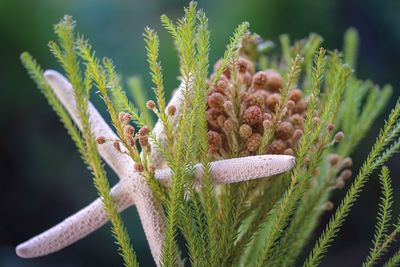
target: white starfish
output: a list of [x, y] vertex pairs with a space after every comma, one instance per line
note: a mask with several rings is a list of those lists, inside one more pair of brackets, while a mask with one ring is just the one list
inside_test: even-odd
[[[113, 169], [121, 180], [111, 189], [111, 193], [115, 200], [119, 213], [132, 205], [136, 206], [154, 259], [157, 265], [160, 265], [161, 250], [164, 236], [164, 214], [161, 204], [156, 201], [151, 190], [139, 173], [134, 172], [134, 162], [128, 155], [118, 152], [113, 146], [111, 141], [98, 146], [99, 153], [108, 165]], [[88, 206], [46, 231], [17, 246], [16, 252], [20, 257], [27, 258], [37, 257], [53, 253], [66, 247], [89, 234], [104, 225], [108, 219], [100, 197]], [[287, 171], [294, 166], [294, 158], [286, 155], [264, 155], [216, 161], [211, 163], [211, 171], [215, 184], [231, 183], [266, 177]], [[81, 127], [80, 120], [76, 111], [76, 105], [72, 87], [65, 77], [53, 70], [47, 70], [44, 76], [56, 95], [65, 107], [77, 125]], [[110, 139], [119, 139], [106, 123], [94, 106], [90, 102], [88, 112], [94, 136], [103, 136]], [[171, 100], [169, 105], [174, 104], [179, 110], [183, 87], [182, 84]], [[158, 122], [154, 128], [154, 134], [163, 143], [165, 138], [162, 123]], [[155, 175], [157, 179], [168, 179], [172, 176], [169, 168], [157, 170]], [[152, 158], [157, 168], [161, 165], [161, 155], [153, 147]], [[196, 184], [201, 186], [202, 167], [199, 163], [195, 169]]]

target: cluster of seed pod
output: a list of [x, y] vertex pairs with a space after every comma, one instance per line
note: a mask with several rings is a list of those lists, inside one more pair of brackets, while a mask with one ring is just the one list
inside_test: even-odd
[[[256, 72], [253, 63], [245, 58], [240, 57], [232, 66], [224, 71], [221, 77], [209, 91], [207, 113], [209, 148], [209, 152], [214, 158], [223, 157], [233, 152], [240, 155], [255, 155], [259, 149], [264, 131], [270, 127], [276, 113], [276, 108], [282, 97], [281, 92], [283, 85], [282, 75], [275, 70], [269, 69]], [[262, 153], [294, 155], [298, 141], [301, 137], [308, 103], [300, 89], [292, 89], [284, 110], [284, 114], [279, 114], [280, 118], [272, 141]], [[218, 68], [220, 62], [216, 62], [214, 70]], [[214, 78], [214, 73], [210, 77], [211, 82]]]
[[[137, 152], [136, 147], [136, 142], [138, 142], [140, 146], [142, 151], [151, 152], [151, 146], [149, 141], [149, 137], [150, 129], [146, 126], [141, 127], [136, 134], [135, 129], [130, 123], [132, 119], [132, 115], [126, 112], [120, 112], [118, 115], [118, 120], [121, 124], [123, 131], [123, 136], [120, 137], [125, 143], [128, 147], [134, 148], [134, 151]], [[122, 153], [129, 153], [123, 149], [123, 145], [120, 140], [116, 140], [108, 139], [103, 136], [99, 136], [96, 138], [96, 142], [101, 145], [107, 142], [113, 142], [113, 147], [118, 151]], [[136, 162], [134, 166], [135, 171], [140, 172], [144, 170], [143, 164]]]

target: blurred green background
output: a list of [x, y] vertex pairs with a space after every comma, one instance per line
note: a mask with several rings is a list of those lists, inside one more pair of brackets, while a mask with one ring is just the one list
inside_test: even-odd
[[[30, 51], [44, 68], [60, 68], [47, 49], [48, 40], [53, 39], [52, 26], [65, 14], [71, 14], [78, 22], [78, 30], [89, 38], [99, 55], [111, 57], [124, 77], [134, 74], [143, 75], [146, 87], [150, 86], [142, 34], [145, 26], [153, 27], [159, 32], [161, 41], [161, 58], [164, 69], [166, 87], [170, 90], [177, 86], [178, 63], [171, 39], [160, 26], [159, 17], [164, 13], [174, 18], [182, 15], [182, 8], [188, 1], [133, 0], [108, 1], [104, 0], [68, 1], [36, 0], [0, 0], [0, 219], [0, 266], [121, 266], [122, 261], [118, 255], [108, 225], [83, 240], [60, 252], [46, 257], [30, 260], [19, 259], [13, 250], [17, 244], [55, 224], [87, 204], [97, 196], [88, 173], [72, 142], [59, 121], [20, 64], [19, 55], [24, 51]], [[400, 1], [349, 0], [322, 1], [308, 0], [269, 0], [265, 1], [249, 0], [245, 1], [233, 0], [213, 1], [200, 1], [199, 6], [204, 8], [209, 18], [212, 32], [211, 63], [220, 57], [231, 33], [237, 24], [245, 20], [251, 22], [251, 29], [266, 38], [274, 40], [282, 33], [289, 33], [293, 39], [305, 37], [310, 32], [316, 32], [325, 37], [324, 47], [331, 49], [341, 48], [343, 32], [350, 26], [357, 28], [361, 37], [358, 76], [370, 79], [379, 84], [391, 83], [395, 89], [392, 107], [399, 94], [400, 76], [399, 68], [400, 56]], [[367, 254], [375, 220], [379, 195], [377, 179], [371, 179], [330, 251], [322, 266], [357, 266]], [[129, 208], [123, 215], [142, 266], [152, 266], [153, 262], [134, 208]], [[382, 116], [354, 156], [356, 170], [368, 151], [384, 118]], [[400, 169], [397, 156], [389, 162], [398, 196], [400, 195]], [[343, 192], [338, 192], [334, 197], [335, 204], [342, 198]], [[116, 181], [110, 170], [110, 180]], [[323, 217], [324, 223], [329, 217], [330, 213]]]

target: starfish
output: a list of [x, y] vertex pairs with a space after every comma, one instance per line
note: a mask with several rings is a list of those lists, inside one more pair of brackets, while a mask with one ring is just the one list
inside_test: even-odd
[[[111, 194], [115, 200], [119, 213], [131, 206], [136, 206], [155, 263], [159, 266], [161, 262], [161, 251], [164, 237], [165, 217], [161, 204], [156, 200], [150, 188], [140, 173], [134, 171], [134, 161], [127, 155], [116, 150], [111, 143], [106, 143], [98, 146], [98, 151], [104, 160], [118, 176], [120, 180], [111, 190]], [[17, 246], [16, 251], [17, 255], [24, 258], [32, 258], [47, 255], [60, 250], [85, 237], [106, 223], [108, 219], [102, 204], [102, 199], [98, 198], [86, 207], [44, 232]], [[211, 163], [211, 173], [215, 184], [225, 184], [246, 181], [275, 175], [290, 170], [294, 165], [295, 161], [292, 156], [282, 155], [261, 155], [215, 161]], [[58, 72], [51, 70], [46, 70], [44, 75], [48, 83], [79, 128], [81, 128], [80, 120], [76, 110], [76, 105], [73, 88], [66, 78]], [[109, 139], [119, 140], [117, 136], [108, 125], [94, 106], [89, 102], [88, 111], [92, 131], [94, 136], [103, 136]], [[154, 146], [151, 157], [156, 169], [155, 177], [166, 182], [171, 178], [171, 170], [167, 168], [160, 168], [162, 164], [162, 157]], [[174, 105], [178, 111], [182, 100], [182, 91], [186, 86], [182, 83], [168, 105]], [[161, 144], [165, 143], [164, 129], [161, 122], [156, 122], [153, 132]], [[196, 164], [194, 174], [196, 187], [202, 185], [202, 164]], [[177, 112], [174, 117], [178, 117]]]

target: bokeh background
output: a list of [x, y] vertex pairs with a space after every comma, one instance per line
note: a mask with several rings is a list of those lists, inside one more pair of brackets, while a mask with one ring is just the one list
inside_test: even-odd
[[[0, 0], [0, 266], [122, 266], [122, 261], [118, 255], [107, 225], [83, 240], [62, 251], [46, 257], [30, 260], [19, 259], [13, 250], [17, 244], [57, 223], [97, 197], [89, 173], [83, 164], [72, 142], [56, 116], [25, 72], [19, 60], [19, 55], [25, 50], [31, 52], [45, 68], [60, 68], [47, 49], [47, 41], [53, 39], [52, 26], [65, 14], [71, 14], [78, 22], [78, 30], [89, 38], [99, 55], [111, 57], [125, 77], [134, 74], [142, 75], [146, 86], [150, 86], [142, 34], [144, 27], [148, 25], [159, 31], [161, 42], [161, 58], [165, 72], [165, 81], [167, 88], [172, 89], [177, 85], [177, 58], [172, 48], [173, 43], [166, 32], [160, 28], [159, 16], [164, 13], [174, 18], [182, 15], [182, 8], [188, 1], [133, 0], [108, 1], [104, 0], [68, 1], [36, 0]], [[208, 14], [212, 31], [211, 61], [218, 59], [222, 54], [230, 34], [238, 23], [246, 20], [251, 23], [251, 29], [266, 38], [277, 40], [280, 33], [289, 33], [292, 38], [301, 38], [314, 31], [325, 37], [324, 47], [331, 49], [341, 48], [343, 32], [350, 26], [357, 28], [361, 37], [358, 76], [380, 84], [391, 83], [395, 89], [391, 107], [399, 95], [400, 75], [400, 0], [337, 0], [333, 1], [295, 0], [248, 0], [244, 1], [234, 0], [210, 1], [199, 2]], [[375, 175], [368, 184], [331, 249], [322, 266], [358, 266], [367, 254], [373, 231], [379, 196], [378, 183]], [[129, 208], [123, 215], [142, 266], [153, 266], [153, 262], [134, 208]], [[354, 155], [355, 171], [366, 156], [384, 119], [383, 115]], [[395, 157], [388, 164], [392, 171], [396, 193], [400, 195], [400, 176], [399, 157]], [[340, 200], [344, 192], [338, 192], [334, 197], [335, 204]], [[394, 201], [398, 211], [399, 196]], [[323, 219], [324, 223], [329, 217], [329, 213]], [[110, 180], [115, 181], [110, 171]]]

